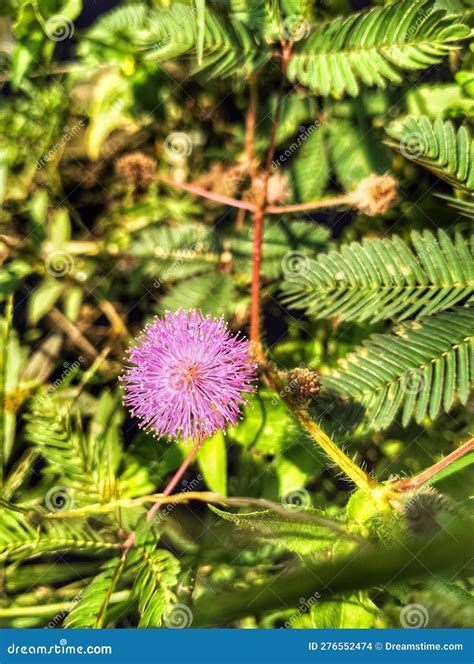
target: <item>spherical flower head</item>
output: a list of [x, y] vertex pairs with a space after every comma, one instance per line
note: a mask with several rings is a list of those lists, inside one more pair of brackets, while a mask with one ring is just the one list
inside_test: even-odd
[[239, 415], [239, 406], [246, 403], [243, 393], [252, 392], [256, 374], [256, 366], [252, 356], [249, 342], [230, 333], [223, 319], [215, 319], [194, 310], [167, 312], [163, 318], [158, 317], [145, 328], [137, 344], [129, 350], [130, 366], [121, 378], [125, 393], [124, 402], [134, 416], [141, 420], [141, 426], [153, 431], [157, 436], [188, 441], [206, 437], [229, 424], [235, 424]]

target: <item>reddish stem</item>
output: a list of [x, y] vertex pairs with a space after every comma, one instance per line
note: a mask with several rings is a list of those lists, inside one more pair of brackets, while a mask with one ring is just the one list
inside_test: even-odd
[[281, 113], [281, 104], [287, 69], [291, 54], [292, 43], [284, 43], [282, 53], [281, 80], [277, 97], [265, 167], [263, 178], [262, 196], [260, 204], [254, 213], [254, 233], [252, 267], [251, 301], [250, 312], [250, 338], [257, 350], [260, 346], [260, 329], [261, 307], [260, 299], [261, 279], [261, 267], [264, 211], [267, 203], [268, 186], [276, 142], [276, 135]]
[[351, 205], [351, 200], [349, 196], [344, 195], [337, 197], [324, 199], [317, 201], [300, 204], [281, 206], [268, 205], [265, 209], [265, 214], [283, 214], [288, 213], [309, 211], [339, 206], [344, 206]]
[[422, 485], [428, 481], [433, 477], [453, 463], [474, 449], [474, 438], [471, 439], [435, 464], [416, 476], [403, 480], [394, 483], [394, 488], [400, 492], [406, 492], [416, 488]]
[[[201, 436], [196, 442], [192, 449], [174, 475], [162, 493], [164, 497], [170, 495], [178, 483], [197, 454], [204, 439]], [[158, 500], [150, 509], [147, 514], [147, 521], [151, 520], [154, 514], [160, 507], [161, 504]]]
[[257, 206], [250, 202], [240, 200], [209, 191], [202, 187], [188, 183], [181, 183], [168, 178], [166, 176], [158, 175], [157, 180], [162, 183], [182, 190], [201, 197], [214, 201], [214, 202], [254, 212], [257, 208]]
[[254, 215], [254, 229], [253, 246], [252, 269], [251, 294], [250, 325], [250, 340], [258, 347], [260, 340], [260, 300], [261, 278], [261, 260], [262, 250], [263, 228], [263, 210], [258, 210]]

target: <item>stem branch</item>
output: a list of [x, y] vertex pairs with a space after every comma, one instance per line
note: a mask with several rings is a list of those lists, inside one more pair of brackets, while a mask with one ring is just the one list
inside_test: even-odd
[[[178, 483], [197, 454], [203, 441], [203, 437], [200, 437], [196, 442], [190, 452], [184, 460], [164, 490], [162, 496], [169, 496], [172, 492]], [[160, 502], [156, 502], [147, 513], [147, 521], [150, 521], [155, 513], [159, 508], [162, 503]]]
[[257, 208], [253, 203], [233, 198], [210, 191], [200, 186], [189, 183], [181, 183], [173, 180], [162, 175], [157, 175], [156, 179], [163, 184], [183, 190], [194, 195], [214, 201], [214, 202], [254, 212]]
[[281, 206], [268, 205], [265, 209], [265, 214], [276, 214], [295, 213], [342, 206], [352, 206], [351, 197], [344, 195], [339, 197], [328, 198], [306, 203]]
[[[352, 481], [355, 485], [372, 499], [377, 498], [377, 492], [382, 490], [372, 477], [371, 477], [341, 450], [310, 416], [305, 408], [299, 407], [288, 398], [282, 400], [310, 436], [337, 465]], [[260, 357], [263, 373], [268, 383], [275, 391], [281, 395], [287, 393], [286, 386], [284, 382], [277, 371], [271, 366], [269, 362]]]
[[436, 463], [419, 474], [412, 477], [395, 482], [391, 487], [401, 493], [412, 490], [424, 484], [450, 465], [470, 452], [474, 450], [474, 438], [472, 438], [448, 455]]

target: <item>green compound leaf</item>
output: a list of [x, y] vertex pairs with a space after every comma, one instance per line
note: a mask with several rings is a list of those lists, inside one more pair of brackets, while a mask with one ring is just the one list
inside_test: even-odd
[[342, 16], [315, 27], [308, 36], [298, 43], [288, 68], [288, 77], [308, 87], [317, 94], [341, 96], [344, 92], [356, 97], [360, 90], [360, 82], [370, 86], [386, 87], [387, 81], [400, 84], [403, 79], [401, 71], [423, 69], [439, 62], [454, 47], [456, 42], [469, 36], [469, 28], [453, 16], [447, 16], [445, 10], [437, 9], [435, 1], [407, 2], [391, 4], [348, 16]]
[[308, 315], [316, 318], [337, 317], [341, 320], [374, 322], [386, 319], [403, 320], [435, 313], [471, 298], [474, 291], [474, 270], [473, 235], [467, 241], [458, 232], [453, 239], [440, 230], [436, 236], [426, 230], [423, 234], [411, 232], [411, 248], [396, 236], [390, 238], [366, 239], [343, 246], [341, 250], [319, 255], [315, 260], [306, 258], [299, 273], [288, 275], [283, 285], [285, 300], [292, 308], [306, 308]]
[[402, 423], [405, 427], [413, 418], [419, 424], [428, 416], [432, 421], [443, 411], [448, 413], [457, 400], [465, 405], [474, 379], [474, 309], [465, 307], [400, 326], [393, 334], [374, 334], [363, 346], [339, 362], [340, 368], [322, 379], [322, 384], [327, 388], [361, 405], [365, 410], [365, 426], [369, 429], [380, 430], [388, 427], [402, 410]]
[[408, 116], [402, 124], [388, 129], [388, 133], [394, 140], [388, 142], [389, 145], [399, 151], [402, 155], [429, 170], [437, 176], [448, 182], [454, 187], [467, 193], [474, 194], [474, 142], [468, 128], [463, 125], [456, 130], [452, 122], [436, 118], [433, 122], [427, 117], [423, 115], [419, 117]]

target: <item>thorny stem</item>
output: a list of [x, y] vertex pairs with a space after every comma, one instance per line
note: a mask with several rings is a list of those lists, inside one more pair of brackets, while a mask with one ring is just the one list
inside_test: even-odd
[[[257, 174], [257, 170], [254, 151], [255, 136], [257, 117], [257, 102], [258, 98], [257, 91], [257, 80], [256, 76], [251, 76], [249, 83], [249, 104], [247, 109], [246, 118], [245, 143], [245, 162], [251, 179], [253, 180]], [[244, 209], [239, 209], [236, 221], [236, 229], [239, 230], [242, 228], [245, 218], [246, 212]]]
[[282, 53], [281, 79], [276, 101], [274, 116], [272, 120], [272, 126], [263, 179], [262, 196], [260, 204], [254, 214], [254, 234], [253, 249], [251, 295], [250, 320], [250, 339], [257, 349], [260, 345], [261, 292], [261, 267], [264, 212], [267, 204], [268, 186], [276, 143], [276, 135], [281, 113], [281, 105], [287, 69], [291, 54], [292, 43], [284, 43]]
[[474, 438], [472, 438], [448, 455], [436, 463], [419, 474], [413, 477], [397, 481], [392, 484], [392, 488], [400, 493], [403, 493], [415, 489], [424, 484], [450, 465], [470, 452], [474, 450]]

